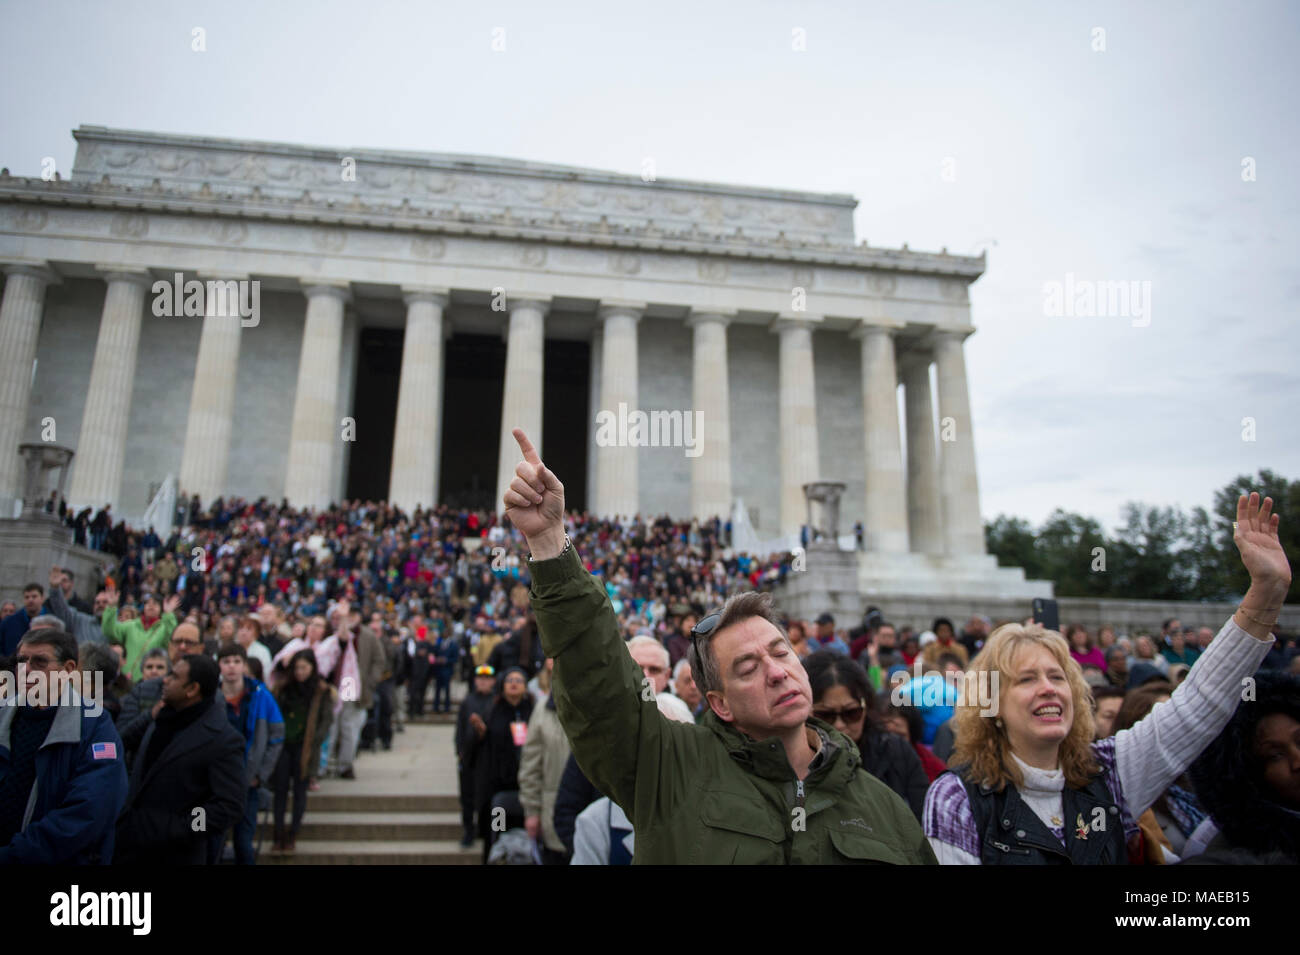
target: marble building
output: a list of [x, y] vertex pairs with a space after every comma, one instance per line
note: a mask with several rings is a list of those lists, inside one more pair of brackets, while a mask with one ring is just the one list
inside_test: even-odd
[[[852, 196], [668, 180], [489, 157], [328, 148], [81, 127], [72, 177], [50, 181], [0, 174], [0, 508], [22, 495], [18, 444], [46, 440], [76, 449], [67, 496], [73, 506], [113, 504], [115, 514], [138, 515], [167, 474], [205, 500], [221, 495], [286, 497], [297, 505], [321, 506], [344, 497], [389, 498], [406, 507], [441, 501], [488, 506], [498, 503], [518, 457], [509, 428], [523, 425], [568, 487], [570, 503], [607, 514], [725, 515], [740, 498], [761, 538], [797, 533], [806, 516], [802, 485], [819, 479], [846, 483], [841, 520], [865, 525], [862, 587], [916, 593], [1051, 594], [985, 555], [963, 342], [972, 331], [967, 287], [983, 273], [984, 258], [871, 247], [854, 238]], [[699, 448], [597, 440], [597, 414], [631, 410], [691, 414], [698, 423]], [[256, 315], [212, 304], [172, 315], [177, 278], [201, 287], [255, 288]]]

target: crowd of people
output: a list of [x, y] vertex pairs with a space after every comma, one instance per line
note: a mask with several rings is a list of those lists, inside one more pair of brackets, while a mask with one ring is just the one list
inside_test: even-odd
[[[0, 762], [0, 862], [255, 862], [258, 813], [271, 810], [274, 854], [292, 853], [310, 797], [322, 778], [356, 779], [359, 752], [390, 747], [407, 718], [451, 710], [453, 684], [465, 683], [455, 730], [465, 848], [481, 842], [483, 861], [612, 864], [632, 862], [639, 827], [646, 856], [665, 859], [665, 834], [635, 823], [618, 768], [574, 756], [595, 733], [551, 690], [556, 649], [545, 631], [555, 609], [529, 595], [550, 592], [529, 563], [530, 540], [493, 512], [438, 508], [407, 513], [383, 502], [349, 502], [317, 512], [268, 501], [185, 499], [168, 540], [115, 523], [108, 510], [63, 514], [77, 540], [117, 558], [105, 580], [81, 582], [61, 567], [0, 606], [0, 668], [31, 686], [60, 672], [100, 679], [104, 706], [0, 706], [0, 744], [8, 744], [9, 762]], [[852, 760], [883, 786], [868, 801], [872, 813], [901, 813], [927, 840], [879, 849], [833, 842], [844, 854], [901, 862], [1043, 860], [1087, 809], [1111, 810], [1121, 820], [1073, 861], [1166, 863], [1211, 852], [1298, 853], [1300, 839], [1261, 838], [1261, 818], [1294, 823], [1300, 790], [1300, 648], [1282, 633], [1260, 656], [1252, 705], [1239, 706], [1226, 728], [1194, 716], [1211, 705], [1203, 681], [1174, 696], [1225, 636], [1165, 619], [1157, 632], [1126, 634], [1071, 625], [1057, 635], [1019, 621], [893, 622], [876, 606], [847, 628], [826, 612], [811, 622], [777, 617], [769, 601], [742, 611], [776, 625], [807, 687], [821, 754], [833, 751], [840, 734], [854, 744]], [[724, 675], [710, 674], [696, 644], [718, 614], [775, 587], [791, 569], [791, 554], [761, 559], [731, 552], [726, 521], [604, 520], [571, 511], [563, 517], [568, 539], [625, 650], [633, 692], [670, 722], [703, 726], [715, 721]], [[1077, 704], [1066, 758], [987, 719], [971, 723], [959, 695], [971, 675], [1008, 672], [1010, 653], [1039, 652], [1045, 684], [1065, 679]], [[1202, 757], [1176, 766], [1129, 741], [1152, 738], [1175, 709], [1201, 729], [1179, 745]], [[1023, 844], [985, 837], [990, 809], [1017, 815]], [[1130, 780], [1122, 793], [1087, 778], [1084, 750]], [[764, 834], [760, 819], [739, 830], [719, 797], [715, 827], [752, 838]], [[753, 760], [747, 740], [726, 739], [732, 759]], [[1137, 779], [1133, 752], [1162, 769]], [[1059, 809], [1065, 779], [1085, 794]], [[1034, 814], [1055, 792], [1056, 806], [1045, 827]], [[1224, 765], [1254, 787], [1225, 786]], [[749, 861], [736, 851], [703, 861]], [[948, 770], [975, 767], [974, 783]], [[1038, 768], [1064, 759], [1062, 772]]]

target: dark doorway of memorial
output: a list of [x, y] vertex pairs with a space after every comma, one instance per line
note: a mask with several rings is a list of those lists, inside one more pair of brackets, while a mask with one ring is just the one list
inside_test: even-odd
[[545, 342], [544, 363], [543, 429], [541, 452], [548, 467], [556, 473], [564, 484], [566, 509], [586, 510], [588, 452], [592, 415], [589, 408], [590, 386], [590, 342], [549, 339]]
[[500, 335], [455, 334], [447, 341], [444, 356], [444, 383], [439, 485], [440, 502], [452, 507], [489, 510], [495, 507], [498, 449], [503, 399], [506, 346]]
[[361, 330], [352, 413], [356, 424], [355, 441], [351, 443], [346, 495], [348, 499], [385, 500], [388, 496], [404, 336], [401, 329], [366, 328]]

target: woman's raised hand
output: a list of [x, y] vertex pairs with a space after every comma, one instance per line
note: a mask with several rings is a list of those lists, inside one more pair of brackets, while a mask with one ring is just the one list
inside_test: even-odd
[[1240, 553], [1242, 561], [1251, 577], [1252, 590], [1263, 587], [1266, 594], [1275, 594], [1279, 608], [1291, 583], [1291, 570], [1278, 536], [1279, 515], [1272, 513], [1272, 499], [1265, 497], [1261, 505], [1258, 492], [1252, 492], [1249, 497], [1241, 495], [1238, 500], [1236, 521], [1234, 525], [1234, 541]]

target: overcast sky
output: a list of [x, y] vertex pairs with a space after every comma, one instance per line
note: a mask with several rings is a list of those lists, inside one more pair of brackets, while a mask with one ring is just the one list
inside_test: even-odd
[[[38, 175], [44, 155], [70, 170], [78, 124], [312, 144], [496, 155], [636, 173], [653, 156], [659, 179], [684, 178], [854, 194], [858, 237], [874, 245], [973, 253], [988, 247], [988, 271], [971, 289], [974, 335], [966, 347], [984, 516], [1010, 512], [1038, 521], [1058, 505], [1116, 524], [1123, 501], [1209, 506], [1214, 488], [1266, 466], [1300, 479], [1300, 321], [1299, 109], [1300, 3], [1278, 2], [868, 2], [440, 3], [254, 3], [0, 2], [0, 162], [17, 175]], [[1150, 316], [1054, 317], [1044, 313], [1044, 283], [1073, 280], [1150, 282]], [[191, 50], [194, 27], [206, 31], [206, 53]], [[1242, 441], [1243, 418], [1254, 419], [1255, 441]], [[505, 52], [492, 51], [494, 28], [504, 29]], [[1254, 159], [1255, 181], [1243, 181], [1244, 158]], [[794, 51], [794, 29], [804, 30], [806, 50]]]

